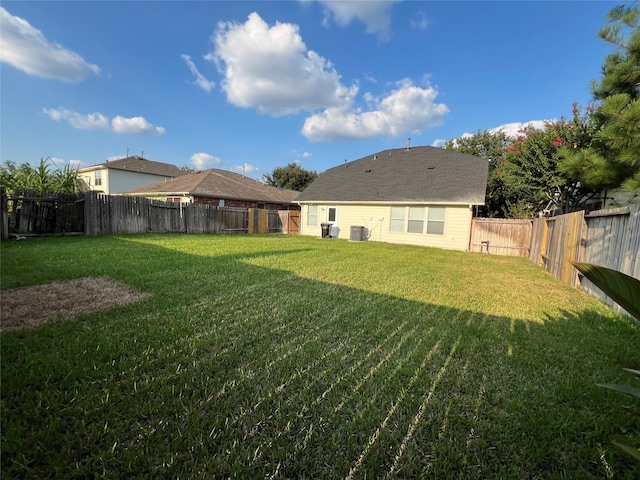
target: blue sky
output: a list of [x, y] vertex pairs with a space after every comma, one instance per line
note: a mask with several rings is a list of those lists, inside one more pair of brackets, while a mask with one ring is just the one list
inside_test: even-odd
[[234, 170], [255, 178], [294, 161], [317, 172], [382, 150], [407, 146], [434, 145], [467, 133], [502, 127], [512, 132], [521, 124], [570, 116], [573, 101], [585, 106], [591, 101], [590, 82], [599, 77], [602, 61], [612, 48], [596, 36], [617, 1], [472, 1], [424, 2], [412, 1], [236, 1], [76, 1], [3, 1], [0, 10], [0, 161], [37, 163], [43, 157], [50, 157], [59, 165], [88, 166], [131, 154], [180, 166]]

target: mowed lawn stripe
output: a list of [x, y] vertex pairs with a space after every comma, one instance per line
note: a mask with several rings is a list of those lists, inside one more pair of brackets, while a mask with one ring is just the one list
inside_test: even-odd
[[622, 368], [640, 365], [640, 334], [638, 326], [580, 292], [563, 285], [527, 260], [405, 246], [281, 236], [140, 235], [118, 237], [33, 239], [2, 243], [2, 288], [96, 275], [105, 276], [153, 294], [147, 301], [49, 324], [30, 331], [1, 333], [2, 346], [2, 471], [4, 477], [57, 478], [346, 478], [594, 478], [637, 478], [633, 464], [608, 444], [611, 437], [618, 434], [633, 443], [638, 436], [634, 418], [619, 408], [625, 401], [594, 386], [597, 382], [626, 383]]

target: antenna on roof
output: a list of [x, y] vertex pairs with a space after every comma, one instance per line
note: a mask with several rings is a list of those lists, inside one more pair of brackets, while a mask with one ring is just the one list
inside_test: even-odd
[[242, 168], [242, 176], [245, 177], [245, 166], [243, 163]]
[[407, 140], [407, 151], [409, 151], [411, 147], [411, 140], [410, 136]]
[[126, 153], [126, 157], [129, 157], [129, 149], [127, 146]]
[[144, 151], [142, 151], [141, 154], [141, 158], [144, 158]]

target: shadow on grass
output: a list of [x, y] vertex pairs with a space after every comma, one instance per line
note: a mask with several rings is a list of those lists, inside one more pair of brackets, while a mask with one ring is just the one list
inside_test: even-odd
[[[150, 301], [48, 325], [33, 331], [2, 333], [2, 472], [9, 477], [136, 476], [176, 478], [259, 477], [288, 478], [438, 477], [453, 478], [601, 478], [611, 471], [619, 478], [634, 478], [639, 469], [607, 445], [612, 434], [638, 435], [631, 417], [618, 411], [619, 400], [595, 387], [595, 382], [620, 378], [620, 366], [640, 365], [638, 328], [618, 316], [607, 317], [589, 309], [547, 317], [544, 323], [489, 315], [476, 311], [410, 300], [297, 276], [278, 267], [284, 259], [314, 252], [303, 248], [246, 251], [210, 256], [172, 250], [156, 245], [113, 239], [112, 248], [96, 252], [83, 243], [50, 263], [57, 277], [102, 274], [154, 293]], [[272, 258], [271, 267], [248, 264], [248, 259]], [[64, 263], [80, 254], [90, 256], [91, 262]]]

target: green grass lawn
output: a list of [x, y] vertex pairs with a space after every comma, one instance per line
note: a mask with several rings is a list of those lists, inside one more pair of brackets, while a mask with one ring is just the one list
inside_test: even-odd
[[640, 327], [590, 297], [559, 282], [527, 260], [416, 247], [289, 236], [223, 236], [145, 235], [141, 236], [48, 238], [1, 243], [1, 289], [92, 276], [106, 276], [152, 294], [149, 300], [23, 331], [1, 333], [1, 466], [3, 478], [425, 478], [638, 478], [640, 467], [608, 442], [613, 437], [640, 444], [638, 419], [619, 408], [634, 400], [597, 387], [595, 383], [630, 383], [634, 379], [621, 368], [640, 366]]

